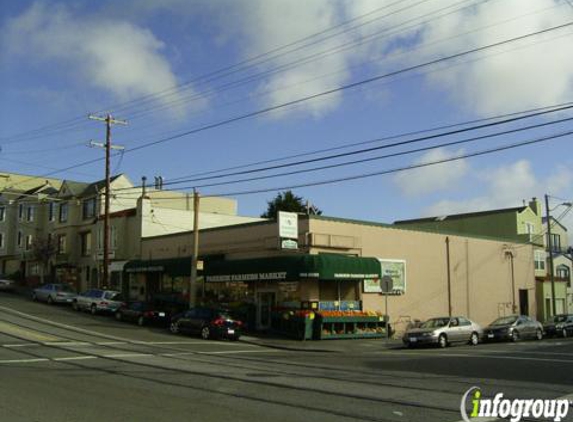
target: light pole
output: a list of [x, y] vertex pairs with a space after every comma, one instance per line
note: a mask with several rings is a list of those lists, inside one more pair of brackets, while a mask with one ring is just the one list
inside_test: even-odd
[[548, 235], [547, 244], [549, 260], [550, 274], [551, 290], [552, 312], [553, 317], [557, 314], [556, 309], [555, 277], [554, 276], [553, 253], [552, 243], [551, 224], [551, 220], [550, 211], [554, 210], [559, 206], [564, 205], [569, 207], [573, 206], [572, 202], [565, 202], [556, 206], [552, 209], [549, 208], [549, 195], [545, 194], [546, 219], [547, 229], [547, 237]]

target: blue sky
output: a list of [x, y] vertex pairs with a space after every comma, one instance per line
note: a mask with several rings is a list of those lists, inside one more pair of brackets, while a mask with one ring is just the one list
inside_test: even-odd
[[[101, 150], [86, 147], [89, 140], [103, 140], [104, 125], [87, 119], [89, 112], [107, 112], [129, 121], [129, 126], [113, 128], [113, 140], [128, 149], [122, 158], [114, 158], [113, 171], [126, 173], [135, 184], [144, 176], [162, 175], [166, 182], [189, 175], [324, 149], [428, 128], [573, 101], [573, 26], [453, 61], [345, 90], [291, 107], [186, 136], [135, 151], [130, 149], [204, 126], [449, 55], [573, 21], [573, 5], [563, 0], [518, 0], [460, 1], [422, 0], [387, 1], [369, 0], [314, 0], [310, 1], [252, 0], [186, 1], [182, 0], [68, 1], [4, 1], [0, 10], [0, 75], [3, 93], [0, 102], [0, 169], [27, 174], [43, 175], [103, 156]], [[527, 198], [554, 195], [553, 205], [573, 198], [573, 149], [570, 136], [540, 144], [411, 171], [322, 186], [295, 189], [295, 193], [311, 200], [328, 215], [385, 222], [409, 218], [518, 205]], [[205, 195], [281, 187], [372, 172], [450, 157], [573, 129], [570, 121], [565, 123], [468, 144], [328, 170], [233, 185], [201, 188]], [[276, 192], [237, 196], [242, 215], [259, 215]], [[87, 181], [103, 177], [103, 161], [56, 173], [52, 176]], [[500, 130], [572, 116], [570, 110], [490, 130]], [[244, 67], [213, 74], [270, 51], [276, 52]], [[355, 156], [362, 159], [391, 151], [387, 150]], [[432, 141], [431, 145], [463, 138], [459, 136]], [[192, 188], [192, 181], [172, 188]]]

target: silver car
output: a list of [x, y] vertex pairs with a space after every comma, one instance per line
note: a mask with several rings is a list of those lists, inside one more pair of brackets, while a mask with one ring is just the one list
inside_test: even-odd
[[478, 324], [464, 317], [458, 316], [456, 317], [443, 317], [430, 319], [423, 323], [420, 327], [408, 329], [403, 337], [403, 341], [406, 346], [411, 347], [419, 345], [437, 345], [443, 348], [450, 344], [458, 342], [463, 343], [468, 343], [472, 345], [477, 345], [482, 337], [483, 330]]
[[0, 279], [0, 291], [10, 292], [14, 291], [15, 285], [14, 280]]
[[121, 306], [122, 302], [121, 293], [117, 291], [97, 289], [90, 289], [76, 296], [73, 300], [72, 306], [76, 310], [89, 310], [92, 314], [103, 313], [113, 313]]
[[71, 304], [76, 294], [70, 285], [61, 283], [55, 283], [51, 284], [46, 284], [37, 288], [33, 290], [32, 295], [32, 299], [35, 301], [45, 301], [49, 304], [60, 303]]
[[543, 337], [543, 326], [541, 323], [530, 317], [525, 315], [511, 315], [507, 316], [501, 317], [492, 322], [484, 331], [484, 341], [518, 341], [521, 339], [527, 338], [541, 340]]

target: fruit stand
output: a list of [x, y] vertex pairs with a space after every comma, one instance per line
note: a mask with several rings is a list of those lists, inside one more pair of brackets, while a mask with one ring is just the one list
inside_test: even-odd
[[314, 325], [314, 339], [372, 338], [380, 338], [386, 336], [386, 324], [384, 316], [378, 313], [367, 311], [321, 311], [316, 314]]
[[271, 319], [271, 325], [274, 332], [285, 336], [301, 340], [310, 340], [313, 338], [315, 314], [314, 312], [307, 310], [289, 310], [291, 311], [273, 312]]

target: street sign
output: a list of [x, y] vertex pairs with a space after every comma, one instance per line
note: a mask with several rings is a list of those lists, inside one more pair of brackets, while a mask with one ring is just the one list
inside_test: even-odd
[[298, 249], [298, 242], [294, 240], [290, 239], [283, 239], [281, 242], [281, 249], [289, 249], [294, 250]]
[[279, 238], [294, 239], [298, 240], [298, 214], [294, 213], [279, 211], [278, 214]]
[[391, 293], [393, 290], [393, 286], [394, 282], [392, 277], [386, 275], [382, 277], [380, 285], [381, 285], [381, 292], [384, 293]]

